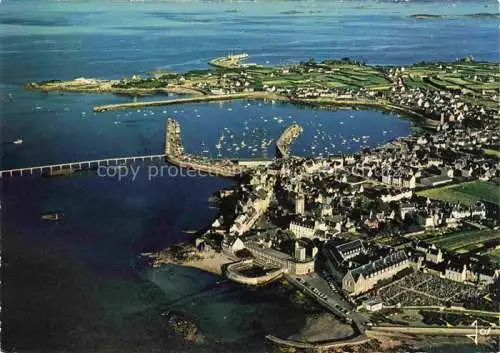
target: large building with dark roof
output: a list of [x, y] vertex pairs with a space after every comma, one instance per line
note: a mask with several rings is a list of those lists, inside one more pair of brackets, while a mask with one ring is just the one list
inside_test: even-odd
[[346, 274], [342, 280], [342, 288], [352, 295], [357, 295], [368, 291], [374, 287], [379, 281], [390, 278], [397, 274], [399, 272], [411, 266], [410, 260], [404, 251], [396, 251], [382, 258], [350, 270]]

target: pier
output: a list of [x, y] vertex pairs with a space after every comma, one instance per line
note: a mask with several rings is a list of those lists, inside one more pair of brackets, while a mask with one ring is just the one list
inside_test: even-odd
[[106, 105], [96, 106], [93, 108], [94, 112], [101, 112], [113, 110], [129, 109], [160, 106], [180, 104], [193, 103], [216, 101], [220, 101], [249, 98], [250, 99], [275, 99], [274, 95], [268, 94], [265, 92], [246, 92], [244, 93], [239, 93], [219, 95], [207, 95], [184, 98], [165, 100], [145, 101], [139, 102], [123, 103]]
[[218, 57], [213, 59], [209, 61], [209, 65], [210, 65], [217, 68], [239, 68], [241, 67], [248, 66], [248, 63], [247, 65], [240, 63], [245, 60], [250, 56], [246, 53], [242, 53], [240, 54], [233, 54], [221, 57]]
[[64, 174], [64, 172], [70, 172], [96, 169], [101, 166], [118, 166], [138, 162], [157, 161], [161, 161], [165, 159], [165, 154], [158, 154], [156, 155], [134, 156], [120, 157], [71, 162], [56, 164], [19, 168], [4, 170], [0, 170], [0, 178], [7, 176], [42, 175]]
[[[120, 166], [138, 162], [143, 162], [166, 161], [175, 166], [199, 171], [210, 174], [226, 177], [236, 177], [246, 172], [251, 168], [268, 165], [276, 159], [270, 158], [239, 158], [233, 159], [225, 158], [209, 159], [190, 154], [185, 153], [182, 142], [180, 125], [176, 120], [169, 118], [166, 125], [165, 142], [165, 150], [163, 154], [118, 157], [50, 164], [4, 170], [0, 170], [0, 178], [7, 177], [34, 175], [67, 175], [75, 172], [89, 170], [94, 170], [102, 166]], [[301, 126], [294, 124], [286, 129], [280, 137], [277, 144], [276, 149], [278, 156], [288, 155], [288, 145], [303, 131]]]
[[277, 158], [285, 158], [289, 157], [289, 148], [296, 138], [302, 133], [303, 129], [299, 124], [293, 124], [287, 128], [282, 134], [279, 138], [276, 143], [276, 154]]
[[229, 159], [206, 159], [193, 155], [185, 153], [182, 141], [180, 124], [176, 120], [169, 118], [167, 122], [165, 148], [165, 157], [168, 162], [181, 168], [185, 168], [216, 175], [227, 177], [235, 177], [242, 174], [247, 171], [247, 167]]

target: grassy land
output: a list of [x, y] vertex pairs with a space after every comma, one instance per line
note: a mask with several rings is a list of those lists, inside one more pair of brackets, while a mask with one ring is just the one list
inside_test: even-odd
[[469, 249], [474, 245], [482, 243], [488, 240], [496, 239], [500, 239], [500, 231], [487, 229], [488, 230], [471, 231], [452, 233], [444, 235], [437, 236], [426, 240], [428, 242], [435, 244], [439, 247], [446, 249], [450, 251], [457, 251], [464, 248]]
[[435, 199], [453, 202], [457, 202], [468, 205], [472, 205], [479, 200], [483, 200], [500, 205], [499, 195], [500, 187], [491, 182], [477, 181], [473, 181], [444, 187], [425, 190], [418, 193], [418, 195]]
[[[460, 91], [471, 93], [466, 97], [471, 99], [469, 103], [474, 104], [480, 103], [485, 106], [493, 108], [499, 104], [489, 99], [500, 86], [500, 77], [498, 64], [481, 62], [470, 62], [458, 61], [454, 63], [424, 63], [413, 65], [407, 68], [408, 75], [404, 80], [406, 85], [413, 88], [417, 88], [432, 90], [449, 90], [457, 92]], [[483, 90], [491, 94], [485, 96], [482, 95]]]
[[[257, 79], [262, 81], [264, 85], [280, 87], [288, 87], [301, 86], [307, 84], [308, 86], [327, 87], [340, 88], [349, 87], [354, 88], [389, 89], [392, 83], [385, 77], [383, 73], [369, 66], [349, 64], [347, 63], [331, 63], [327, 64], [323, 63], [318, 65], [313, 72], [309, 72], [299, 73], [297, 72], [282, 74], [276, 69], [270, 78], [270, 72], [253, 72]], [[317, 71], [322, 70], [326, 72]]]
[[500, 249], [496, 249], [488, 254], [492, 260], [493, 261], [500, 265]]
[[488, 155], [494, 156], [496, 157], [500, 157], [500, 152], [499, 150], [489, 149], [484, 149], [484, 152]]

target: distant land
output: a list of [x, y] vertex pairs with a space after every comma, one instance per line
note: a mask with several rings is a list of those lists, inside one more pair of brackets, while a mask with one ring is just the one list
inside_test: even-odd
[[500, 14], [498, 13], [474, 13], [470, 14], [466, 14], [458, 16], [446, 16], [442, 15], [426, 14], [415, 14], [408, 16], [409, 18], [418, 19], [454, 19], [458, 17], [479, 18], [487, 18], [496, 19], [500, 18]]

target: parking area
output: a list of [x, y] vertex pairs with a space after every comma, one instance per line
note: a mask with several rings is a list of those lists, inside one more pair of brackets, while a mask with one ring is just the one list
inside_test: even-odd
[[348, 321], [351, 322], [352, 307], [341, 296], [333, 284], [330, 285], [329, 282], [315, 273], [302, 276], [294, 276], [290, 278], [301, 290], [310, 294], [321, 304], [338, 316], [344, 318]]

